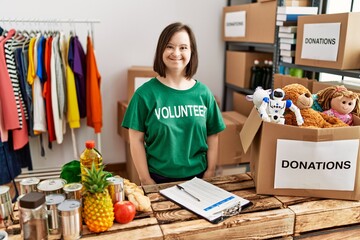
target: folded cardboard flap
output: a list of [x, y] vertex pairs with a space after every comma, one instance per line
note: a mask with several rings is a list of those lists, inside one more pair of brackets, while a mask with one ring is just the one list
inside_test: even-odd
[[240, 138], [242, 145], [244, 153], [248, 153], [247, 152], [251, 145], [254, 139], [256, 134], [261, 126], [262, 122], [262, 120], [259, 116], [259, 114], [255, 107], [253, 107], [253, 108], [244, 124], [240, 133]]

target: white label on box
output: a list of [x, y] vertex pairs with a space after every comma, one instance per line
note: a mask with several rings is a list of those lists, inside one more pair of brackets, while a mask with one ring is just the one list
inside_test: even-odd
[[235, 12], [230, 12], [226, 13], [225, 18], [225, 37], [245, 37], [246, 16], [246, 11], [239, 11]]
[[302, 189], [325, 190], [353, 191], [354, 189], [359, 143], [359, 139], [347, 140], [343, 140], [320, 142], [299, 141], [278, 139], [277, 144], [275, 170], [274, 189]]
[[137, 91], [135, 90], [141, 86], [141, 85], [150, 80], [150, 78], [142, 77], [135, 77], [134, 82], [134, 91]]
[[304, 24], [302, 44], [301, 59], [309, 59], [329, 61], [337, 61], [339, 47], [340, 33], [340, 29], [341, 23], [321, 23], [317, 24]]

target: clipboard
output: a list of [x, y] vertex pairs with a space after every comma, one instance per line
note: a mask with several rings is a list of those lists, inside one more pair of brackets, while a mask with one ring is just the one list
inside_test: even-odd
[[239, 214], [241, 210], [252, 205], [251, 201], [240, 197], [230, 192], [220, 188], [195, 176], [193, 179], [182, 183], [159, 191], [161, 195], [175, 202], [183, 207], [213, 223], [218, 223], [231, 216]]

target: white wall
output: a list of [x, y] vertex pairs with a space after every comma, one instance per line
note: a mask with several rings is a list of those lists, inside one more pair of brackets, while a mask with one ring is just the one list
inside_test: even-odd
[[[94, 25], [94, 41], [98, 66], [102, 79], [103, 117], [103, 127], [101, 137], [102, 153], [105, 163], [112, 163], [125, 162], [125, 152], [123, 139], [117, 134], [117, 101], [127, 99], [127, 69], [133, 65], [144, 65], [151, 66], [159, 34], [165, 26], [175, 21], [181, 21], [191, 26], [196, 36], [200, 60], [198, 71], [195, 77], [210, 87], [214, 94], [221, 99], [222, 95], [224, 67], [224, 44], [221, 39], [222, 8], [226, 5], [226, 0], [84, 0], [63, 0], [59, 1], [39, 0], [2, 0], [0, 11], [0, 19], [14, 18], [22, 19], [97, 19], [102, 22]], [[63, 144], [53, 143], [53, 150], [47, 149], [47, 140], [44, 141], [46, 156], [40, 157], [39, 139], [31, 139], [30, 144], [33, 163], [35, 169], [51, 167], [58, 167], [74, 158], [70, 131], [68, 127]], [[60, 28], [66, 31], [75, 29], [80, 39], [84, 44], [89, 25], [83, 24], [35, 25], [15, 23], [9, 24], [0, 22], [0, 26], [7, 28], [13, 27], [19, 29], [30, 28]], [[81, 128], [76, 130], [77, 146], [79, 151], [83, 150], [85, 141], [89, 139], [96, 139], [92, 128], [86, 127], [86, 123], [83, 119]]]

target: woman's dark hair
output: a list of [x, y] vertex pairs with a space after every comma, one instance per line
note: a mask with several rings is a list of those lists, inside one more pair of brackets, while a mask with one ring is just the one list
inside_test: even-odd
[[162, 57], [166, 47], [170, 40], [173, 35], [177, 32], [184, 30], [188, 33], [190, 41], [191, 55], [190, 61], [186, 67], [185, 76], [188, 79], [192, 78], [195, 74], [197, 70], [198, 64], [198, 58], [197, 47], [195, 37], [190, 27], [179, 22], [177, 22], [169, 25], [163, 30], [159, 37], [156, 50], [153, 67], [154, 71], [158, 73], [162, 77], [166, 77], [165, 71], [166, 67], [163, 61]]

